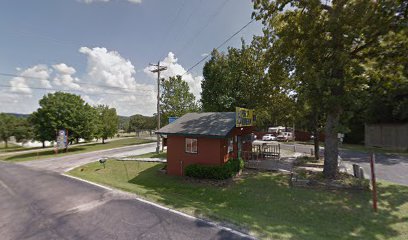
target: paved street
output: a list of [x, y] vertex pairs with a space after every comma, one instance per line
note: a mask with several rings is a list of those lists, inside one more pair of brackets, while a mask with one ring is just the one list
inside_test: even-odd
[[[404, 185], [408, 185], [408, 156], [397, 155], [393, 154], [376, 154], [376, 163], [375, 167], [376, 171], [376, 176], [377, 178]], [[370, 155], [367, 153], [349, 150], [341, 149], [339, 154], [343, 162], [350, 166], [354, 163], [359, 164], [364, 170], [365, 174], [368, 178], [371, 176], [370, 171], [370, 163], [369, 165]], [[291, 144], [280, 143], [281, 145], [281, 149], [291, 150], [291, 151], [295, 150], [301, 153], [310, 154], [310, 150], [314, 147], [310, 145], [298, 144], [293, 145]], [[324, 154], [324, 148], [321, 148], [321, 154]]]
[[[377, 178], [404, 185], [408, 185], [408, 157], [399, 155], [389, 154], [376, 154], [376, 165], [375, 163], [376, 176]], [[366, 153], [359, 152], [347, 150], [341, 150], [340, 155], [343, 161], [347, 163], [351, 164], [355, 163], [360, 165], [364, 170], [365, 176], [370, 177], [371, 176], [370, 171], [370, 154]]]
[[189, 218], [137, 200], [132, 195], [105, 189], [46, 170], [28, 168], [22, 165], [0, 162], [0, 227], [1, 239], [8, 240], [35, 239], [95, 239], [99, 240], [110, 239], [240, 239], [245, 237], [232, 232], [193, 218]]
[[133, 155], [137, 155], [152, 152], [154, 152], [156, 148], [156, 143], [148, 143], [146, 144], [136, 145], [104, 150], [78, 154], [64, 156], [64, 157], [44, 159], [45, 160], [36, 160], [24, 162], [19, 162], [19, 164], [31, 167], [39, 168], [59, 172], [64, 172], [68, 171], [73, 168], [98, 160], [99, 158], [108, 156], [111, 157], [120, 157]]
[[[55, 148], [51, 147], [47, 147], [45, 148], [36, 148], [32, 149], [28, 148], [27, 150], [16, 151], [4, 152], [0, 152], [0, 156], [8, 156], [18, 154], [23, 154], [35, 152], [39, 152], [52, 150]], [[74, 147], [88, 145], [94, 144], [99, 142], [99, 143], [103, 142], [100, 140], [99, 141], [89, 142], [75, 144], [69, 146]], [[106, 139], [105, 142], [110, 142], [119, 140], [123, 139], [127, 139], [124, 137], [120, 137], [122, 138], [118, 138]], [[150, 137], [146, 137], [143, 139], [153, 139]]]

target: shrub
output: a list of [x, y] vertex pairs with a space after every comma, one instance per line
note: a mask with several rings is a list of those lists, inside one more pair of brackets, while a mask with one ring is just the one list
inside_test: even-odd
[[230, 178], [237, 174], [244, 166], [244, 161], [241, 159], [229, 159], [226, 163], [220, 166], [214, 166], [195, 164], [188, 165], [185, 169], [185, 175], [191, 177], [199, 178], [204, 179], [216, 179], [221, 180]]

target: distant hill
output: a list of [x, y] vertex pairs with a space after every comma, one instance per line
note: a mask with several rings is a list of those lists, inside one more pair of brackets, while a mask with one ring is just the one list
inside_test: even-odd
[[19, 118], [28, 118], [30, 114], [26, 114], [14, 113], [4, 113], [7, 114], [12, 115]]
[[118, 128], [121, 130], [127, 130], [129, 124], [130, 118], [131, 117], [123, 116], [118, 116], [119, 120], [119, 124]]

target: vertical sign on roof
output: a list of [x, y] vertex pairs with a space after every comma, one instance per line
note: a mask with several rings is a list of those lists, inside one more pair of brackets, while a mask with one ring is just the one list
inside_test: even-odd
[[243, 108], [237, 107], [236, 108], [236, 127], [253, 126], [255, 118], [254, 111], [255, 110]]

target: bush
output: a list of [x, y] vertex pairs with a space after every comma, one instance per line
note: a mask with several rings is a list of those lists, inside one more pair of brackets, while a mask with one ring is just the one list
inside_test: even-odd
[[185, 175], [191, 177], [205, 179], [216, 179], [221, 180], [230, 178], [237, 174], [244, 166], [244, 161], [241, 159], [229, 159], [226, 163], [220, 166], [210, 166], [206, 165], [194, 164], [188, 165], [185, 169]]

